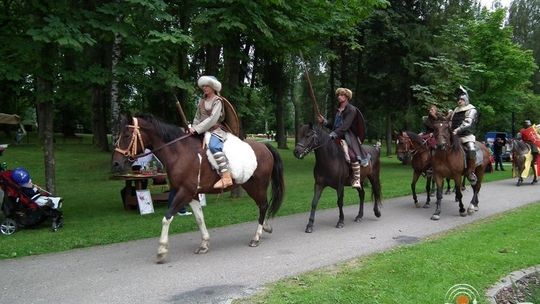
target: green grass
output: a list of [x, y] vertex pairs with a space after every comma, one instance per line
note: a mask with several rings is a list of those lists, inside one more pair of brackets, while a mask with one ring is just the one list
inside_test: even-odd
[[233, 303], [390, 303], [445, 303], [445, 294], [454, 284], [470, 284], [480, 292], [481, 296], [479, 303], [486, 303], [484, 292], [500, 278], [518, 269], [526, 268], [540, 263], [540, 238], [531, 236], [540, 236], [540, 204], [537, 203], [509, 213], [471, 224], [463, 228], [426, 240], [419, 244], [399, 247], [385, 252], [355, 259], [348, 262], [279, 281], [268, 286], [262, 293], [249, 298], [237, 300]]
[[[56, 161], [56, 181], [57, 193], [64, 198], [65, 227], [56, 233], [51, 233], [46, 224], [38, 229], [23, 229], [10, 236], [0, 236], [0, 259], [40, 254], [146, 238], [158, 238], [161, 228], [161, 219], [165, 211], [165, 204], [154, 204], [155, 214], [140, 216], [137, 211], [125, 211], [122, 206], [119, 192], [124, 182], [110, 179], [110, 169], [111, 153], [101, 152], [91, 145], [91, 137], [84, 137], [80, 140], [59, 138], [56, 141], [55, 153]], [[309, 211], [313, 192], [313, 174], [314, 156], [310, 155], [303, 160], [298, 160], [293, 157], [291, 145], [291, 150], [279, 150], [284, 161], [286, 190], [285, 200], [278, 214], [280, 216]], [[221, 196], [212, 195], [207, 198], [208, 205], [204, 210], [208, 228], [219, 227], [249, 221], [255, 221], [258, 216], [258, 208], [248, 196], [233, 200], [227, 193]], [[44, 159], [42, 150], [32, 138], [28, 143], [25, 139], [21, 145], [12, 145], [0, 156], [0, 160], [8, 163], [9, 168], [24, 166], [29, 170], [35, 183], [44, 187]], [[383, 199], [410, 194], [410, 183], [412, 172], [411, 166], [403, 166], [396, 159], [383, 156], [381, 175]], [[198, 230], [196, 224], [192, 217], [177, 217], [171, 226], [170, 234]], [[323, 194], [318, 209], [336, 208], [336, 194], [332, 189], [327, 189]], [[348, 187], [345, 197], [345, 205], [357, 204], [357, 192]], [[486, 174], [486, 180], [491, 181], [510, 177], [509, 171]], [[425, 179], [420, 179], [416, 191], [423, 191]], [[8, 142], [0, 137], [0, 143]], [[370, 188], [366, 199], [370, 200]], [[422, 194], [420, 201], [426, 200]]]

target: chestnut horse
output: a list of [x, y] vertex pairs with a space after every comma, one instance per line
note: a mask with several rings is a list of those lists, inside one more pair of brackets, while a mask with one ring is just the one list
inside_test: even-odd
[[447, 119], [437, 121], [433, 124], [434, 130], [434, 134], [437, 144], [432, 156], [432, 164], [434, 176], [437, 187], [437, 196], [436, 209], [431, 219], [436, 220], [440, 219], [443, 184], [444, 177], [453, 179], [455, 183], [456, 199], [459, 203], [459, 211], [461, 216], [471, 215], [478, 210], [478, 205], [479, 201], [478, 197], [486, 167], [490, 166], [490, 153], [486, 146], [476, 140], [477, 155], [482, 155], [482, 160], [480, 164], [477, 163], [474, 171], [477, 177], [477, 183], [472, 187], [473, 191], [473, 196], [466, 212], [462, 200], [462, 177], [466, 172], [466, 157], [459, 136], [454, 135], [451, 129], [451, 121]]
[[[431, 189], [435, 186], [434, 183], [431, 165], [431, 149], [429, 145], [428, 140], [413, 132], [409, 131], [403, 131], [399, 133], [395, 132], [396, 140], [396, 154], [398, 159], [403, 162], [406, 159], [410, 159], [413, 170], [413, 176], [411, 184], [411, 187], [414, 203], [417, 208], [420, 207], [417, 197], [416, 190], [416, 184], [420, 176], [424, 175], [426, 178], [426, 186], [425, 186], [427, 197], [426, 202], [423, 206], [423, 208], [429, 208], [431, 199]], [[446, 179], [447, 183], [446, 194], [451, 193], [450, 184], [450, 180]]]
[[[167, 124], [148, 114], [141, 114], [134, 117], [126, 117], [122, 119], [119, 136], [112, 159], [112, 169], [114, 173], [126, 172], [130, 167], [132, 161], [138, 157], [145, 155], [143, 152], [146, 147], [162, 162], [166, 169], [170, 187], [178, 190], [162, 221], [162, 229], [157, 256], [157, 263], [164, 263], [168, 250], [168, 231], [174, 215], [189, 202], [202, 235], [202, 242], [194, 253], [206, 253], [209, 248], [209, 234], [205, 224], [204, 217], [198, 197], [198, 193], [221, 193], [223, 190], [213, 188], [214, 183], [220, 178], [208, 161], [199, 136], [194, 136], [184, 132], [181, 128]], [[257, 167], [252, 176], [242, 186], [250, 197], [254, 199], [259, 209], [258, 224], [255, 234], [248, 245], [254, 247], [259, 245], [261, 235], [263, 230], [271, 234], [272, 228], [267, 222], [267, 218], [274, 216], [278, 211], [282, 203], [284, 194], [283, 163], [277, 151], [272, 146], [252, 141], [246, 141], [256, 153]], [[267, 188], [272, 182], [271, 200], [267, 200]], [[228, 191], [238, 185], [235, 184], [224, 191]]]
[[[349, 165], [346, 161], [342, 147], [337, 144], [330, 138], [329, 134], [318, 126], [314, 126], [310, 124], [301, 126], [298, 130], [298, 142], [295, 148], [294, 153], [295, 157], [301, 159], [313, 150], [314, 152], [316, 161], [314, 169], [315, 184], [309, 220], [305, 230], [306, 234], [313, 232], [313, 225], [318, 202], [325, 187], [329, 186], [336, 189], [338, 199], [337, 204], [339, 208], [339, 218], [335, 228], [344, 228], [344, 223], [343, 202], [344, 190], [344, 186], [350, 186], [352, 173]], [[363, 149], [372, 156], [369, 166], [361, 168], [361, 180], [362, 188], [357, 189], [360, 200], [358, 213], [354, 221], [359, 222], [363, 216], [364, 199], [365, 199], [364, 183], [367, 177], [372, 187], [372, 196], [374, 200], [374, 213], [376, 217], [380, 217], [381, 197], [380, 170], [380, 154], [379, 149], [372, 146], [362, 145]]]

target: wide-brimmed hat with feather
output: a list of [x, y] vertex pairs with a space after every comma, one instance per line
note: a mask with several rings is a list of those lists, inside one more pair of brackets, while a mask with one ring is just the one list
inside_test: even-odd
[[221, 91], [222, 86], [220, 82], [218, 81], [216, 77], [212, 76], [201, 76], [198, 80], [197, 85], [202, 89], [203, 86], [209, 86], [212, 88], [218, 93]]

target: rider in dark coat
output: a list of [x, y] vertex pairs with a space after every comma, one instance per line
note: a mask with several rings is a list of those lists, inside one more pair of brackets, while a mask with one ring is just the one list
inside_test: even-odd
[[352, 97], [352, 91], [345, 88], [338, 88], [336, 91], [336, 95], [338, 99], [339, 105], [334, 118], [333, 124], [329, 124], [327, 120], [320, 114], [318, 118], [319, 122], [327, 126], [331, 125], [333, 130], [330, 134], [331, 139], [341, 139], [345, 140], [348, 146], [348, 150], [352, 169], [353, 169], [353, 178], [352, 187], [361, 188], [360, 180], [361, 176], [361, 166], [365, 167], [369, 165], [370, 155], [364, 152], [361, 146], [361, 139], [358, 137], [366, 130], [360, 130], [363, 126], [363, 118], [360, 110], [349, 102]]

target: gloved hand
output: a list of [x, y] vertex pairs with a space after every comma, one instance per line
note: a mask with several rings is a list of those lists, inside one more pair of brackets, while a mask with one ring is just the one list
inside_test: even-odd
[[329, 135], [331, 139], [336, 139], [338, 137], [336, 133], [332, 131]]

